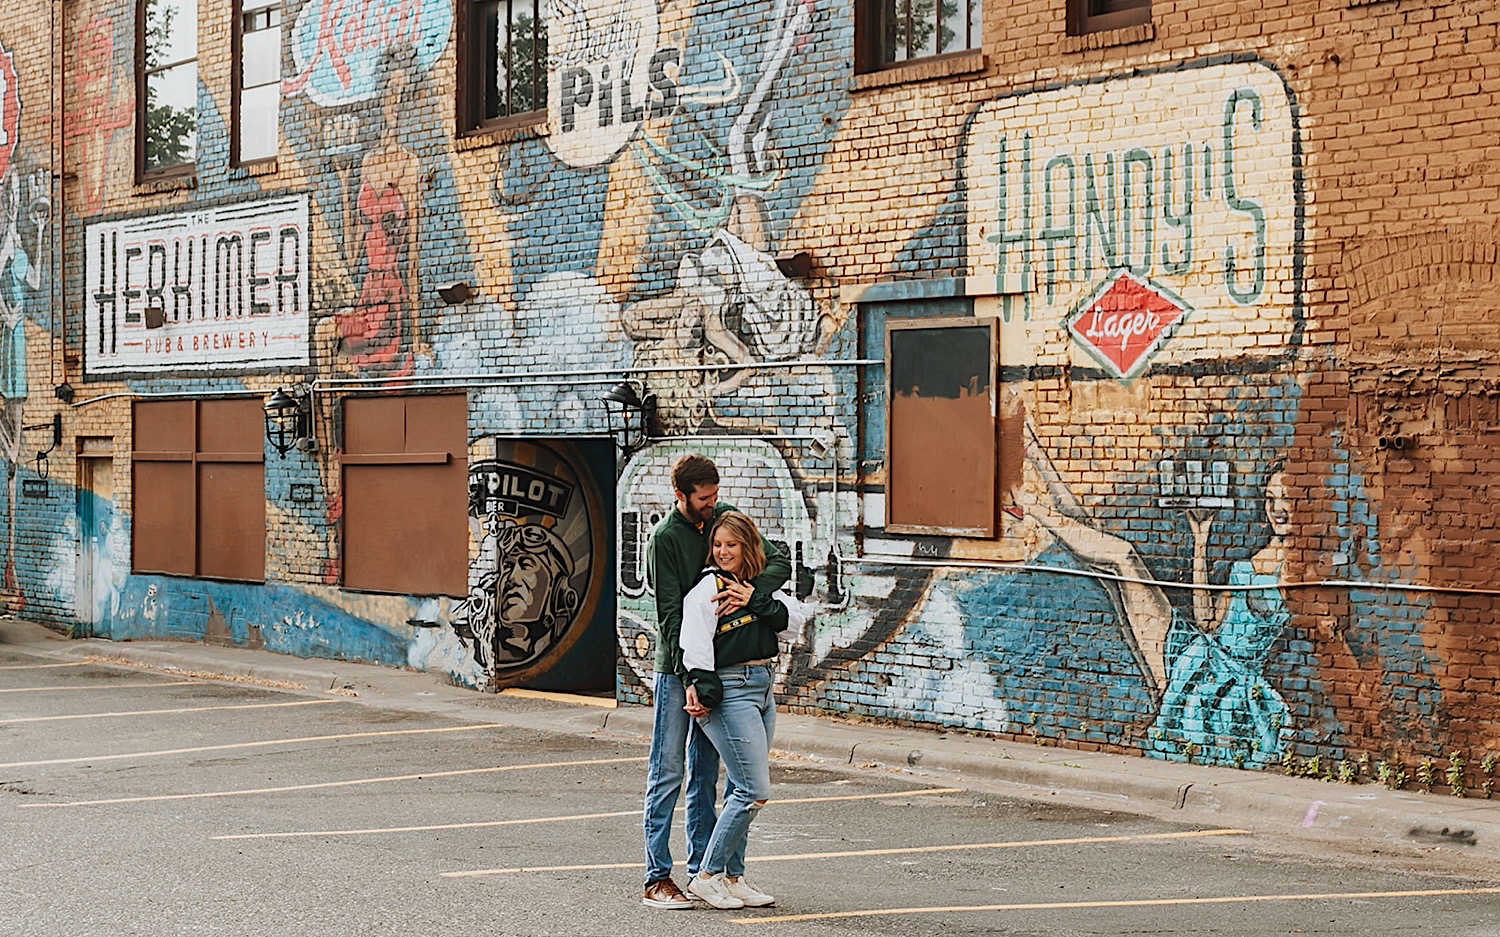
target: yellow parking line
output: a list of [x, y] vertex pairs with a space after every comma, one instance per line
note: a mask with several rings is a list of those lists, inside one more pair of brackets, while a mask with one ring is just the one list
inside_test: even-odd
[[0, 665], [0, 670], [48, 669], [51, 668], [61, 668], [85, 666], [90, 662], [86, 661], [74, 661], [76, 662], [39, 664], [14, 664]]
[[193, 680], [182, 681], [139, 683], [116, 683], [93, 685], [36, 686], [32, 687], [6, 688], [0, 689], [0, 693], [40, 692], [57, 691], [84, 691], [113, 690], [125, 688], [147, 688], [179, 686], [203, 683], [205, 681]]
[[343, 703], [348, 701], [339, 699], [294, 701], [292, 702], [264, 703], [131, 711], [119, 711], [4, 719], [0, 719], [0, 725], [50, 721], [174, 714], [180, 714], [216, 711], [307, 706]]
[[263, 788], [156, 795], [60, 803], [40, 803], [19, 805], [21, 809], [32, 808], [58, 808], [175, 800], [243, 796], [362, 785], [468, 775], [584, 765], [635, 762], [644, 762], [648, 758], [641, 756], [488, 767], [358, 779]]
[[[1133, 842], [1232, 835], [1249, 835], [1249, 831], [1236, 829], [1214, 829], [1185, 832], [1002, 842], [946, 844], [916, 847], [899, 847], [830, 852], [806, 853], [754, 857], [755, 863], [893, 855], [901, 855], [1046, 846]], [[535, 872], [584, 871], [635, 868], [639, 863], [623, 863], [520, 867], [440, 873], [442, 877], [466, 877]]]
[[242, 749], [324, 741], [338, 741], [365, 738], [442, 733], [464, 732], [509, 727], [502, 723], [465, 726], [339, 734], [319, 736], [283, 738], [260, 741], [130, 753], [25, 761], [0, 764], [0, 769], [49, 765], [136, 759], [173, 755]]
[[1203, 898], [1107, 900], [984, 905], [899, 908], [749, 917], [732, 919], [738, 924], [766, 924], [865, 917], [945, 913], [967, 913], [1007, 911], [1054, 910], [1178, 906], [1303, 901], [1332, 901], [1500, 894], [1500, 887], [1300, 894], [1227, 896]]
[[[483, 828], [571, 821], [641, 815], [642, 809], [614, 812], [567, 815], [539, 818], [528, 818], [381, 828], [272, 832], [213, 836], [213, 840], [231, 840], [369, 835]], [[773, 800], [771, 804], [815, 803], [955, 793], [962, 789], [942, 788], [889, 793], [781, 799]], [[582, 764], [588, 762], [571, 762], [565, 764]], [[683, 808], [679, 807], [676, 812], [682, 812]]]
[[568, 704], [611, 709], [618, 708], [615, 699], [552, 691], [534, 690], [516, 687], [510, 687], [500, 691], [499, 695], [526, 699], [543, 700]]

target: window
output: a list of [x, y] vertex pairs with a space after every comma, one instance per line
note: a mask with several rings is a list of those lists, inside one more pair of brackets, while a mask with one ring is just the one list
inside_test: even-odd
[[137, 175], [142, 176], [170, 171], [190, 171], [196, 157], [197, 99], [196, 43], [197, 39], [197, 0], [138, 0], [138, 11]]
[[886, 528], [892, 532], [994, 538], [997, 528], [996, 502], [999, 441], [995, 319], [929, 318], [886, 321]]
[[1129, 27], [1149, 23], [1151, 19], [1151, 0], [1068, 0], [1068, 32], [1071, 36]]
[[547, 104], [547, 27], [542, 11], [544, 0], [476, 0], [466, 5], [466, 70], [460, 86], [462, 122], [465, 130], [532, 123], [541, 119]]
[[856, 70], [864, 74], [914, 60], [979, 49], [982, 41], [982, 0], [856, 0]]
[[467, 403], [463, 395], [353, 397], [343, 401], [343, 584], [350, 589], [401, 594], [467, 596], [468, 549]]
[[133, 406], [132, 501], [132, 571], [257, 582], [263, 581], [265, 548], [264, 417], [260, 398], [245, 399], [140, 401]]
[[281, 23], [280, 0], [236, 0], [240, 11], [237, 21], [235, 64], [235, 114], [232, 128], [235, 164], [241, 164], [274, 158], [277, 154], [281, 71]]

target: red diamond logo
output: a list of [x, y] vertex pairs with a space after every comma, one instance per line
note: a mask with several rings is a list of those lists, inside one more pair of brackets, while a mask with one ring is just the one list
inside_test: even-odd
[[1068, 317], [1068, 328], [1074, 338], [1119, 378], [1126, 379], [1137, 376], [1191, 308], [1185, 302], [1160, 286], [1121, 270], [1112, 281], [1108, 281], [1080, 304]]

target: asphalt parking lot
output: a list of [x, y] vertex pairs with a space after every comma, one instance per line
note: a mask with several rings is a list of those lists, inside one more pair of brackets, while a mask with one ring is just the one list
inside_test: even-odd
[[378, 705], [356, 695], [151, 672], [89, 661], [61, 662], [0, 645], [0, 808], [7, 841], [0, 869], [0, 934], [431, 934], [457, 932], [515, 935], [782, 934], [1426, 934], [1465, 937], [1500, 935], [1500, 874], [1486, 863], [1431, 865], [1400, 856], [1313, 853], [1247, 830], [1062, 803], [882, 769], [785, 756], [775, 764], [775, 798], [752, 829], [750, 876], [779, 900], [774, 909], [660, 912], [639, 904], [644, 740], [539, 729], [549, 701], [499, 700], [471, 717]]

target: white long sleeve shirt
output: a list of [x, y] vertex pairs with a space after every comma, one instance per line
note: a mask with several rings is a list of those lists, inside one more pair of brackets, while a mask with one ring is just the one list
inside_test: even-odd
[[683, 620], [679, 636], [684, 668], [711, 671], [716, 669], [715, 663], [714, 638], [718, 623], [717, 607], [714, 598], [718, 591], [717, 577], [711, 574], [703, 576], [683, 599]]

